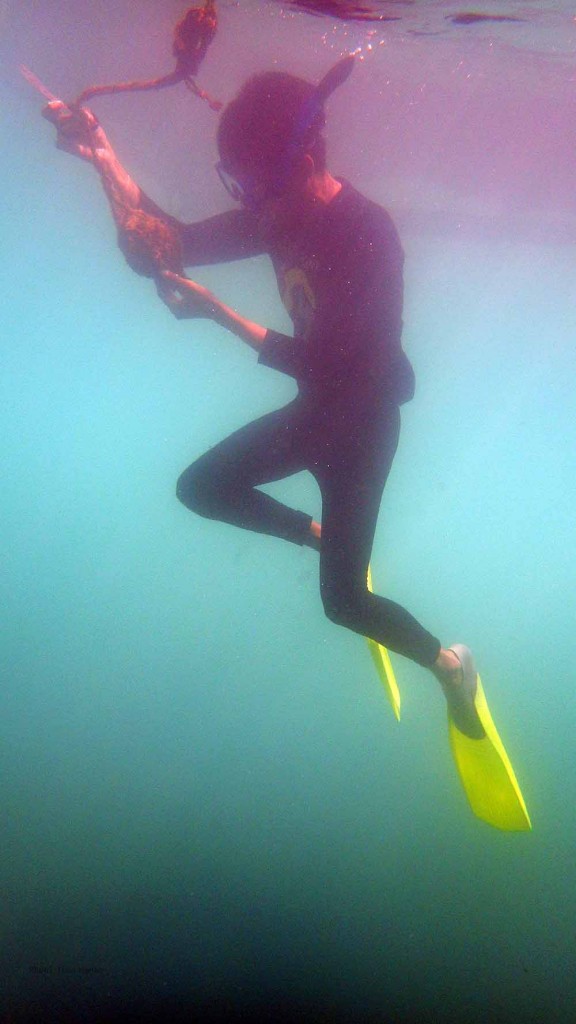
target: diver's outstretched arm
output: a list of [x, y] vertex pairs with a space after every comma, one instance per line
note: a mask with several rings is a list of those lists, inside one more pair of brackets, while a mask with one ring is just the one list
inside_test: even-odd
[[162, 269], [183, 271], [182, 256], [181, 227], [163, 214], [150, 214], [144, 209], [143, 194], [118, 159], [95, 115], [84, 107], [67, 106], [54, 96], [42, 112], [45, 117], [55, 124], [58, 134], [57, 146], [93, 164], [98, 172], [114, 218], [118, 233], [118, 244], [130, 267], [138, 274], [157, 279]]
[[[256, 221], [251, 211], [235, 209], [192, 223], [183, 223], [156, 204], [133, 180], [121, 163], [97, 118], [88, 108], [71, 107], [53, 96], [41, 113], [57, 128], [57, 147], [90, 163], [96, 168], [113, 209], [116, 221], [122, 220], [128, 211], [141, 212], [163, 223], [178, 238], [184, 266], [215, 264], [253, 257], [266, 251], [264, 243], [256, 234]], [[35, 88], [39, 87], [35, 76], [27, 71], [27, 77], [32, 78]], [[42, 94], [47, 98], [51, 95], [40, 83]]]
[[72, 110], [60, 100], [53, 100], [46, 105], [42, 112], [44, 117], [54, 124], [57, 130], [57, 147], [92, 164], [99, 173], [110, 199], [134, 209], [139, 208], [141, 203], [141, 192], [139, 186], [134, 182], [118, 159], [102, 127], [93, 113], [86, 108]]

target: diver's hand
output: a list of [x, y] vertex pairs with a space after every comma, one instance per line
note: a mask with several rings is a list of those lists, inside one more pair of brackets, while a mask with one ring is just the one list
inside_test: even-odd
[[57, 148], [77, 156], [89, 162], [94, 162], [95, 153], [97, 149], [102, 150], [109, 146], [106, 136], [95, 115], [87, 108], [72, 109], [60, 100], [52, 100], [42, 109], [42, 116], [54, 124], [57, 130]]
[[166, 270], [162, 272], [161, 278], [157, 282], [157, 290], [161, 299], [178, 319], [193, 319], [197, 318], [214, 319], [218, 305], [218, 301], [212, 293], [203, 286], [187, 278]]
[[223, 303], [204, 287], [189, 279], [169, 271], [163, 271], [161, 277], [156, 281], [158, 294], [178, 319], [196, 318], [209, 318], [257, 351], [262, 347], [268, 333], [266, 328], [247, 319]]

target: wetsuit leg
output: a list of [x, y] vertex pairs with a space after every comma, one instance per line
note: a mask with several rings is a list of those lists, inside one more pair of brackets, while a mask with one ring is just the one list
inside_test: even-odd
[[[358, 409], [335, 410], [326, 418], [327, 428], [319, 432], [312, 470], [322, 492], [322, 536], [320, 558], [320, 588], [325, 611], [330, 619], [376, 641], [426, 667], [433, 665], [440, 650], [440, 642], [424, 629], [402, 606], [368, 591], [366, 578], [383, 490], [398, 443], [400, 414], [396, 405], [365, 407], [358, 401]], [[338, 419], [347, 428], [339, 429]]]
[[210, 450], [184, 471], [178, 481], [177, 496], [186, 506], [204, 517], [226, 522], [245, 529], [282, 538], [301, 546], [309, 536], [311, 516], [290, 508], [258, 489], [258, 485], [282, 479], [306, 468], [305, 445], [307, 434], [302, 402], [298, 398], [286, 406], [266, 415], [243, 427]]

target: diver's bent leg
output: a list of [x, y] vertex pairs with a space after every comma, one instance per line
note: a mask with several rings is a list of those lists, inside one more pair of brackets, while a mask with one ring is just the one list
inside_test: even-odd
[[177, 497], [185, 506], [203, 517], [229, 523], [244, 529], [281, 538], [300, 545], [309, 543], [311, 515], [292, 509], [256, 488], [260, 484], [283, 478], [303, 469], [303, 461], [298, 450], [298, 403], [292, 403], [288, 407], [269, 414], [242, 428], [209, 451], [182, 473], [177, 483]]
[[247, 530], [281, 538], [299, 545], [307, 544], [311, 515], [292, 509], [263, 492], [248, 485], [242, 480], [221, 478], [208, 461], [203, 458], [198, 463], [194, 463], [180, 476], [177, 486], [177, 498], [188, 508], [202, 517], [228, 523]]

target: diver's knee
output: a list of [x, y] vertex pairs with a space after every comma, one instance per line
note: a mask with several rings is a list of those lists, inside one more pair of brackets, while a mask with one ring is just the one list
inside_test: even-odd
[[334, 588], [321, 588], [321, 598], [325, 614], [330, 621], [338, 625], [346, 625], [350, 618], [350, 601], [344, 592]]
[[325, 613], [328, 619], [336, 624], [350, 628], [355, 628], [355, 624], [365, 616], [367, 610], [366, 602], [369, 597], [369, 591], [361, 583], [353, 579], [352, 580], [336, 579], [329, 582], [321, 581], [321, 597]]
[[189, 509], [197, 514], [207, 518], [212, 518], [216, 516], [219, 503], [217, 499], [217, 492], [208, 475], [197, 469], [196, 465], [192, 465], [181, 474], [176, 484], [176, 495], [179, 501]]

